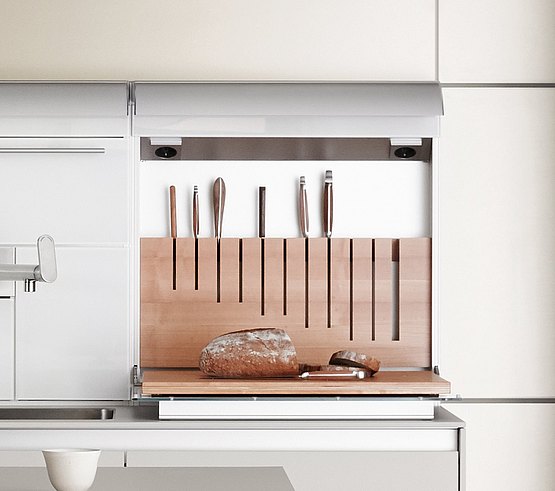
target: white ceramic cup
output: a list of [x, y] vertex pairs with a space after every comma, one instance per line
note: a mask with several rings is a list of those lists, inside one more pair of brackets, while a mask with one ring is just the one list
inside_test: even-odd
[[96, 449], [51, 449], [42, 451], [46, 464], [49, 478], [51, 483], [57, 491], [85, 491], [89, 490], [95, 479], [100, 451]]

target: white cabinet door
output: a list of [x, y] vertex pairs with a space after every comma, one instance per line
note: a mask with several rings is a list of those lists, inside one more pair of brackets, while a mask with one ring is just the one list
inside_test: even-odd
[[555, 433], [555, 404], [458, 404], [446, 404], [448, 410], [466, 422], [466, 479], [468, 491], [490, 491], [494, 490], [513, 491], [545, 491], [555, 489], [555, 445], [553, 440]]
[[[18, 284], [16, 293], [17, 333], [16, 354], [16, 398], [21, 399], [127, 399], [129, 395], [129, 291], [128, 286], [129, 252], [127, 248], [109, 248], [59, 247], [57, 251], [58, 279], [52, 284], [37, 283], [36, 293], [23, 293], [23, 284]], [[32, 248], [17, 248], [16, 253], [17, 263], [33, 263], [36, 259], [36, 251]]]
[[129, 221], [130, 169], [127, 140], [122, 138], [102, 139], [66, 139], [60, 138], [38, 139], [0, 139], [0, 243], [15, 244], [35, 243], [38, 236], [46, 233], [54, 237], [57, 244], [96, 243], [126, 243], [129, 238]]
[[14, 303], [13, 298], [0, 298], [0, 400], [10, 400], [14, 398]]
[[555, 3], [551, 0], [467, 0], [463, 1], [447, 1], [439, 2], [440, 82], [508, 82], [549, 83], [555, 81], [555, 58], [552, 53], [555, 42]]
[[442, 125], [439, 171], [440, 205], [439, 243], [440, 265], [440, 367], [442, 376], [451, 381], [453, 391], [467, 397], [555, 397], [555, 357], [552, 350], [555, 345], [555, 289], [553, 259], [555, 248], [555, 168], [553, 161], [555, 150], [555, 89], [494, 89], [490, 88], [466, 89], [453, 88], [444, 90], [445, 115]]

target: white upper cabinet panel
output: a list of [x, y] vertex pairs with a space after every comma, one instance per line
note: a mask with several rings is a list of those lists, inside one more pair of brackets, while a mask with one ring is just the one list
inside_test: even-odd
[[80, 243], [127, 242], [129, 235], [129, 182], [130, 164], [128, 158], [128, 142], [123, 138], [113, 139], [0, 139], [0, 244], [34, 243], [39, 235], [49, 234], [59, 243]]
[[[129, 270], [129, 251], [125, 248], [59, 248], [57, 250], [58, 279], [50, 284], [38, 283], [35, 293], [24, 293], [22, 282], [18, 283], [16, 293], [17, 333], [16, 356], [16, 398], [21, 399], [127, 399], [129, 395], [129, 302], [128, 274]], [[16, 248], [17, 263], [35, 264], [37, 259], [36, 249], [28, 248]]]
[[471, 491], [490, 491], [494, 490], [513, 491], [546, 491], [555, 489], [555, 474], [553, 464], [555, 460], [555, 446], [552, 438], [555, 433], [555, 404], [450, 404], [445, 406], [451, 412], [466, 421], [466, 490]]
[[128, 132], [127, 109], [127, 83], [0, 83], [0, 137], [73, 136], [125, 136]]
[[0, 391], [0, 400], [10, 400], [14, 398], [14, 302], [13, 298], [0, 298]]
[[555, 289], [553, 259], [555, 248], [555, 166], [552, 158], [555, 153], [555, 89], [454, 89], [444, 90], [445, 109], [440, 146], [439, 180], [440, 196], [439, 252], [440, 256], [440, 366], [442, 376], [451, 381], [453, 391], [465, 397], [555, 397], [555, 328]]
[[136, 83], [134, 87], [135, 97], [135, 114], [133, 118], [133, 136], [222, 136], [361, 137], [426, 137], [438, 135], [438, 121], [443, 109], [440, 85], [435, 83], [205, 83]]
[[429, 80], [435, 80], [435, 0], [352, 0], [347, 3], [341, 0], [232, 0], [169, 0], [161, 4], [143, 1], [123, 1], [99, 0], [91, 3], [58, 0], [55, 7], [48, 3], [34, 2], [28, 5], [15, 1], [2, 6], [3, 42], [0, 46], [0, 79], [115, 80]]
[[468, 0], [466, 1], [439, 1], [439, 12], [439, 78], [441, 82], [524, 83], [555, 83], [555, 57], [552, 50], [555, 45], [555, 2], [550, 0]]

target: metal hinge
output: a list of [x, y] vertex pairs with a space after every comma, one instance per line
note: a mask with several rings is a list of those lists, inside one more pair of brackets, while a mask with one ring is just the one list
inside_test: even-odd
[[433, 367], [433, 370], [434, 374], [438, 375], [439, 377], [440, 373], [439, 368], [437, 365]]
[[136, 115], [136, 107], [135, 88], [135, 84], [134, 82], [130, 82], [128, 83], [127, 106], [127, 115]]

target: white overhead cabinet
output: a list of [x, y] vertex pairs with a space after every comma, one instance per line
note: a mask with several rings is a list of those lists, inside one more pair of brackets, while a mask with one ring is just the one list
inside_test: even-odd
[[555, 81], [555, 58], [552, 53], [555, 40], [554, 20], [555, 16], [555, 3], [551, 0], [468, 0], [463, 2], [459, 1], [439, 1], [439, 78], [441, 82], [512, 83], [549, 83]]
[[[15, 295], [15, 356], [2, 355], [2, 372], [15, 369], [15, 399], [128, 399], [130, 358], [129, 293], [131, 168], [128, 149], [127, 85], [123, 83], [23, 84], [1, 83], [0, 88], [0, 245], [16, 245], [16, 264], [38, 264], [36, 241], [39, 235], [50, 234], [56, 242], [58, 277], [54, 284], [37, 283], [36, 293], [24, 293], [22, 283], [18, 283]], [[7, 388], [0, 388], [3, 393], [13, 398]], [[13, 351], [13, 335], [7, 339]]]
[[445, 113], [442, 124], [440, 175], [440, 220], [439, 237], [440, 259], [440, 366], [444, 377], [452, 382], [452, 391], [466, 398], [490, 398], [555, 397], [555, 358], [552, 353], [555, 342], [555, 285], [553, 281], [553, 254], [555, 250], [555, 166], [552, 161], [555, 150], [555, 88], [473, 89], [449, 88], [444, 91]]
[[[23, 285], [19, 284], [16, 293], [17, 331], [16, 356], [16, 398], [24, 399], [127, 399], [129, 395], [130, 366], [129, 353], [129, 298], [128, 278], [129, 250], [124, 248], [61, 247], [57, 251], [58, 279], [52, 284], [38, 283], [35, 293], [23, 293]], [[33, 264], [37, 260], [34, 248], [18, 248], [16, 254], [18, 263]]]
[[489, 491], [493, 490], [514, 491], [545, 491], [555, 489], [555, 446], [553, 442], [555, 431], [555, 404], [457, 404], [445, 405], [448, 410], [466, 422], [466, 489], [470, 491]]

